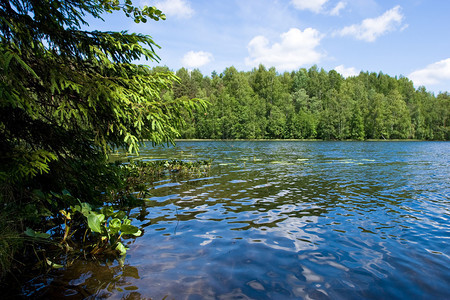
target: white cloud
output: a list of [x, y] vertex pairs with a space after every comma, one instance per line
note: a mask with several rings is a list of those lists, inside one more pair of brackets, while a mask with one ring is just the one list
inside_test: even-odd
[[179, 18], [189, 18], [193, 16], [194, 12], [195, 11], [191, 8], [190, 3], [185, 0], [163, 0], [161, 1], [157, 1], [154, 5], [159, 9], [165, 14], [168, 16], [173, 16]]
[[347, 4], [346, 2], [341, 1], [328, 13], [333, 16], [337, 16], [339, 15], [341, 10], [345, 8]]
[[[404, 19], [404, 16], [401, 12], [401, 6], [395, 6], [395, 7], [387, 11], [382, 15], [378, 17], [374, 18], [370, 18], [363, 20], [361, 24], [356, 24], [349, 26], [345, 27], [337, 33], [342, 36], [353, 36], [357, 39], [366, 41], [371, 42], [375, 41], [378, 37], [388, 32], [393, 31], [399, 27], [402, 23]], [[405, 25], [399, 29], [402, 30], [406, 28]]]
[[246, 58], [246, 64], [250, 66], [256, 66], [259, 64], [263, 64], [269, 67], [273, 66], [280, 70], [293, 70], [305, 65], [317, 63], [319, 62], [323, 55], [316, 50], [316, 48], [320, 43], [322, 36], [318, 31], [312, 28], [307, 28], [303, 31], [296, 28], [292, 28], [287, 32], [281, 34], [281, 43], [274, 43], [271, 47], [268, 39], [263, 36], [257, 36], [250, 41], [247, 47], [249, 52], [249, 57]]
[[207, 64], [213, 60], [213, 55], [210, 53], [202, 51], [195, 52], [193, 51], [189, 51], [184, 55], [182, 59], [182, 63], [184, 67], [193, 68], [197, 68]]
[[427, 66], [423, 69], [417, 70], [411, 73], [408, 77], [413, 81], [416, 86], [427, 85], [433, 85], [442, 83], [445, 81], [450, 81], [450, 58], [445, 59]]
[[291, 2], [295, 8], [299, 9], [300, 10], [309, 10], [318, 13], [322, 11], [323, 7], [328, 0], [291, 0]]
[[341, 65], [337, 66], [333, 69], [335, 70], [343, 76], [347, 78], [348, 77], [355, 76], [359, 75], [360, 71], [359, 73], [354, 67], [351, 67], [347, 68], [343, 66], [345, 65]]

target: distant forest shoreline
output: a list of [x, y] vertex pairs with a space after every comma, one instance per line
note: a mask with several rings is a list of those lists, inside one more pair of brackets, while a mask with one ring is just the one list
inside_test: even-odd
[[[392, 77], [381, 72], [377, 73], [362, 72], [357, 76], [345, 78], [334, 70], [326, 71], [315, 66], [308, 69], [303, 68], [296, 71], [279, 73], [273, 68], [268, 69], [261, 65], [250, 71], [239, 71], [233, 67], [229, 67], [220, 74], [213, 72], [211, 76], [205, 76], [197, 69], [192, 71], [182, 68], [175, 73], [181, 80], [162, 95], [164, 101], [171, 101], [181, 98], [199, 98], [207, 100], [210, 104], [206, 110], [183, 115], [187, 126], [181, 131], [181, 139], [207, 139], [220, 140], [255, 139], [270, 140], [274, 139], [321, 140], [450, 140], [449, 118], [450, 112], [450, 95], [447, 91], [435, 95], [424, 87], [415, 88], [412, 81], [405, 77]], [[156, 67], [154, 71], [164, 71], [162, 67]]]
[[[174, 139], [174, 142], [221, 142], [219, 141], [228, 142], [427, 142], [427, 140], [411, 139], [378, 139], [356, 140], [349, 139], [343, 140], [334, 140], [312, 139], [272, 139], [266, 138], [268, 139]], [[432, 140], [430, 141], [443, 142], [448, 142], [443, 140]]]

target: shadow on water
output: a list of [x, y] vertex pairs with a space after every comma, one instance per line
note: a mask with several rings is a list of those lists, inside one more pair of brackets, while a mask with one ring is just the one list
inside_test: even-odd
[[[52, 276], [41, 277], [35, 280], [32, 285], [25, 287], [23, 292], [29, 297], [33, 298], [36, 297], [48, 299], [57, 299], [63, 297], [71, 299], [82, 299], [91, 297], [96, 298], [109, 298], [113, 296], [120, 299], [140, 299], [144, 297], [137, 291], [138, 287], [133, 285], [133, 281], [140, 279], [138, 268], [128, 265], [121, 265], [116, 262], [102, 263], [94, 261], [79, 260], [62, 272], [57, 272]], [[50, 283], [48, 288], [43, 286]]]
[[130, 215], [145, 234], [131, 243], [123, 265], [81, 261], [54, 276], [51, 282], [42, 288], [48, 295], [72, 298], [99, 297], [139, 299], [144, 298], [165, 299], [341, 299], [449, 298], [448, 283], [450, 279], [450, 250], [448, 246], [450, 227], [449, 195], [450, 143], [379, 142], [180, 142], [176, 148], [148, 148], [142, 153], [143, 159], [215, 159], [210, 173], [204, 177], [178, 180], [168, 177], [149, 184], [150, 196], [142, 207], [133, 208]]

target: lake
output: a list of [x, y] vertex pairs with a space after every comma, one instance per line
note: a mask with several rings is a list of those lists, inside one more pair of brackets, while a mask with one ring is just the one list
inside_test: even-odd
[[131, 210], [132, 223], [142, 228], [143, 236], [125, 241], [130, 248], [122, 265], [117, 262], [99, 264], [81, 260], [46, 281], [23, 288], [32, 296], [35, 289], [46, 290], [43, 297], [134, 299], [412, 299], [450, 299], [450, 142], [301, 142], [204, 141], [200, 142], [178, 142], [175, 147], [142, 148], [141, 158], [145, 160], [172, 159], [194, 160], [199, 159], [214, 159], [208, 174], [190, 179], [175, 180], [169, 176], [149, 185], [150, 195], [143, 206]]

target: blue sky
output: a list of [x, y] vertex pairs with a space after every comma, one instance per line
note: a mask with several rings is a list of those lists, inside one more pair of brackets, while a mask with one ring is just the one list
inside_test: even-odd
[[175, 71], [182, 67], [189, 69], [197, 68], [205, 75], [210, 75], [213, 70], [220, 73], [226, 68], [232, 66], [244, 71], [257, 67], [261, 63], [268, 67], [274, 66], [280, 72], [308, 68], [315, 64], [328, 71], [334, 69], [346, 76], [357, 75], [360, 71], [381, 72], [394, 76], [402, 75], [412, 79], [416, 87], [423, 85], [431, 92], [450, 91], [450, 23], [448, 15], [450, 11], [450, 0], [399, 0], [395, 1], [369, 0], [159, 0], [134, 0], [135, 5], [155, 6], [166, 12], [167, 20], [142, 24], [136, 24], [119, 13], [105, 16], [105, 22], [90, 20], [90, 29], [138, 32], [150, 35], [161, 48], [156, 52], [161, 58], [160, 65], [165, 65]]

